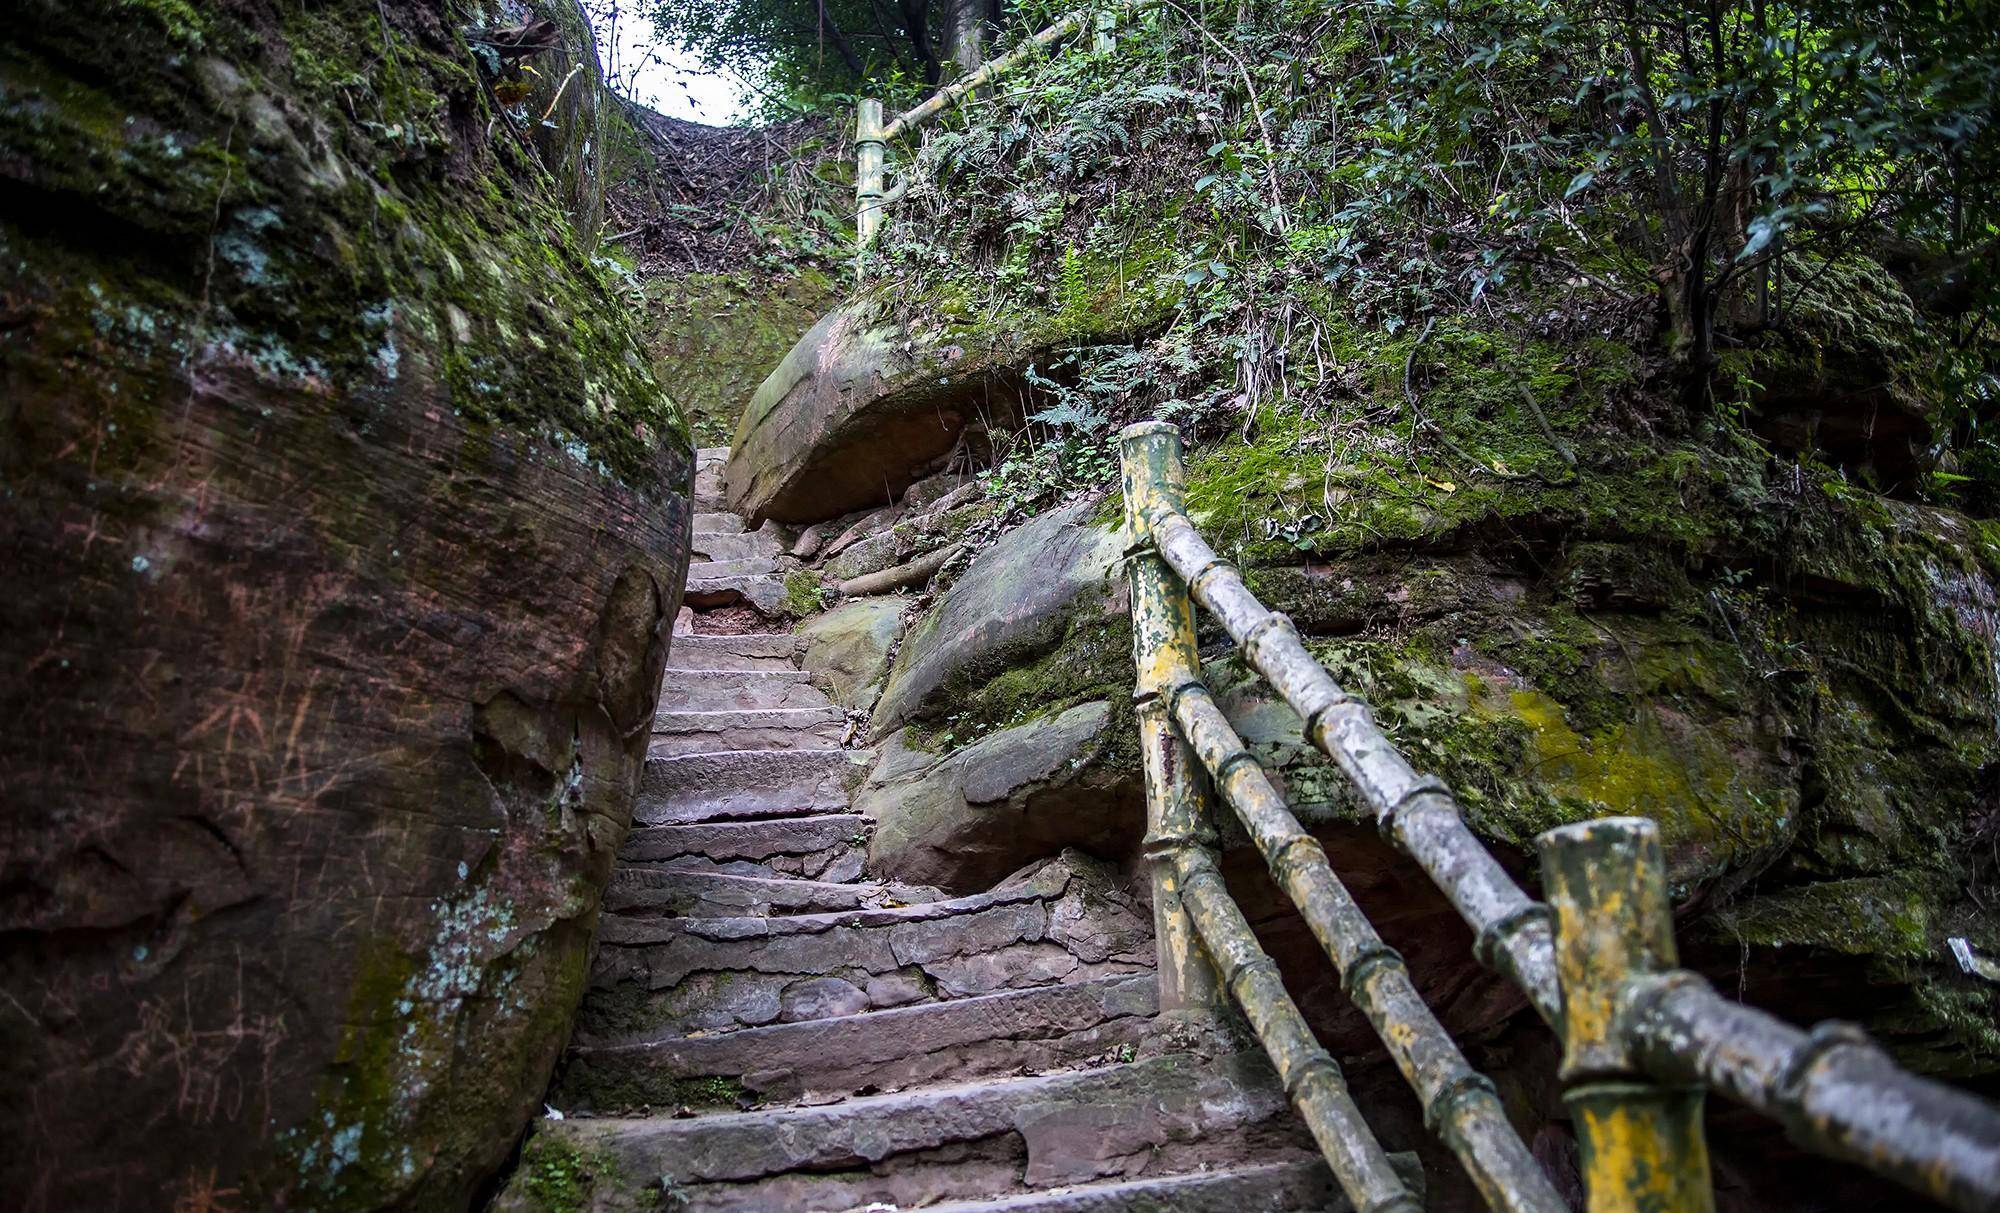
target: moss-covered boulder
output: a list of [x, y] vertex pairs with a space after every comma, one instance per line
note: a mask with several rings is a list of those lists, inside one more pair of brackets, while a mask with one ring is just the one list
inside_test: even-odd
[[913, 719], [939, 715], [939, 706], [1010, 670], [1025, 670], [1069, 635], [1077, 618], [1098, 619], [1123, 613], [1123, 581], [1115, 573], [1120, 543], [1116, 528], [1094, 524], [1094, 502], [1079, 502], [1036, 518], [1011, 531], [979, 555], [913, 629], [900, 647], [872, 719], [877, 733], [885, 733]]
[[578, 103], [598, 88], [576, 12], [559, 6], [554, 44], [522, 43], [523, 7], [356, 0], [306, 5], [34, 0], [14, 10], [0, 68], [0, 537], [12, 583], [0, 607], [0, 783], [10, 807], [0, 831], [1, 1188], [32, 1209], [463, 1209], [534, 1111], [581, 989], [600, 891], [627, 823], [686, 561], [690, 456], [681, 419], [652, 378], [571, 217], [588, 222], [586, 135], [545, 164], [519, 65], [537, 61]]
[[886, 504], [951, 451], [979, 415], [1010, 417], [1017, 411], [1012, 376], [1004, 372], [1018, 351], [1012, 340], [939, 326], [917, 330], [890, 317], [889, 298], [878, 291], [865, 294], [828, 313], [804, 335], [759, 387], [739, 421], [725, 480], [732, 508], [752, 521], [816, 522], [874, 504]]
[[1097, 700], [990, 733], [967, 746], [939, 755], [913, 744], [906, 730], [890, 737], [864, 785], [853, 795], [853, 807], [878, 823], [869, 848], [869, 870], [877, 876], [966, 894], [983, 890], [1025, 864], [1074, 846], [1101, 857], [1120, 859], [1134, 852], [1143, 829], [1142, 790], [1115, 753], [1111, 705]]

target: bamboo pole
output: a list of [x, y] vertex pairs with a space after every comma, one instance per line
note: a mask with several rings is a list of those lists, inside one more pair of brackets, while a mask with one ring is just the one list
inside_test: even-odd
[[1352, 1099], [1338, 1064], [1317, 1041], [1285, 988], [1270, 957], [1260, 948], [1251, 929], [1225, 887], [1212, 857], [1198, 848], [1184, 848], [1174, 860], [1183, 896], [1199, 938], [1276, 1068], [1283, 1088], [1303, 1119], [1356, 1213], [1421, 1213], [1421, 1207], [1396, 1172]]
[[1473, 1069], [1417, 991], [1401, 956], [1384, 942], [1333, 870], [1318, 842], [1304, 830], [1202, 684], [1190, 678], [1171, 693], [1172, 713], [1224, 798], [1235, 809], [1280, 887], [1286, 892], [1341, 974], [1344, 989], [1365, 1015], [1422, 1104], [1426, 1122], [1452, 1149], [1491, 1209], [1513, 1213], [1567, 1213], [1567, 1208], [1507, 1119], [1491, 1083]]
[[882, 126], [882, 105], [878, 99], [864, 98], [857, 103], [856, 144], [857, 166], [856, 186], [857, 280], [860, 275], [861, 257], [873, 241], [882, 221], [882, 205], [885, 189], [885, 150], [887, 137]]
[[1560, 1026], [1560, 1006], [1546, 908], [1528, 898], [1465, 825], [1455, 802], [1439, 780], [1416, 773], [1375, 724], [1365, 704], [1347, 694], [1312, 657], [1288, 619], [1261, 606], [1231, 567], [1217, 556], [1180, 512], [1154, 509], [1150, 521], [1161, 555], [1188, 583], [1195, 600], [1215, 614], [1242, 649], [1249, 664], [1271, 682], [1303, 720], [1307, 737], [1338, 763], [1376, 815], [1381, 829], [1419, 863], [1476, 933], [1475, 951], [1481, 961], [1511, 977], [1549, 1023]]
[[[1699, 1083], [1782, 1122], [1802, 1146], [1867, 1168], [1965, 1213], [2000, 1211], [2000, 1111], [1975, 1097], [1906, 1073], [1855, 1029], [1829, 1022], [1807, 1032], [1720, 997], [1696, 974], [1680, 971], [1635, 979], [1621, 1021], [1645, 1072], [1663, 1081]], [[1414, 771], [1373, 723], [1364, 704], [1347, 695], [1307, 653], [1288, 619], [1263, 608], [1178, 511], [1154, 510], [1148, 520], [1161, 556], [1186, 580], [1196, 601], [1216, 614], [1254, 667], [1276, 687], [1306, 724], [1306, 734], [1346, 772], [1386, 833], [1415, 858], [1475, 932], [1478, 958], [1509, 976], [1559, 1034], [1564, 1026], [1547, 908], [1529, 899], [1470, 832], [1442, 783]]]
[[2000, 1208], [2000, 1113], [1976, 1096], [1909, 1075], [1858, 1028], [1830, 1020], [1804, 1032], [1760, 1010], [1721, 997], [1701, 976], [1684, 970], [1631, 980], [1621, 1006], [1620, 1027], [1644, 1071], [1666, 1082], [1700, 1083], [1778, 1121], [1799, 1145], [1827, 1156], [1853, 1162], [1962, 1213], [1993, 1213]]
[[1143, 757], [1147, 803], [1145, 853], [1150, 866], [1161, 1010], [1216, 1006], [1220, 995], [1214, 972], [1200, 950], [1183, 904], [1175, 860], [1184, 850], [1211, 853], [1215, 842], [1211, 792], [1205, 775], [1168, 720], [1164, 690], [1199, 671], [1192, 604], [1184, 585], [1154, 550], [1144, 524], [1145, 510], [1155, 505], [1180, 509], [1184, 480], [1178, 431], [1168, 425], [1152, 423], [1128, 427], [1120, 436], [1128, 581], [1130, 586], [1136, 678], [1134, 694]]
[[1650, 1081], [1640, 1070], [1633, 1048], [1617, 1022], [1620, 999], [1629, 978], [1672, 970], [1678, 962], [1657, 827], [1648, 819], [1628, 817], [1585, 822], [1545, 832], [1539, 839], [1543, 876], [1556, 922], [1556, 959], [1564, 997], [1565, 1047], [1561, 1075], [1580, 1140], [1588, 1213], [1714, 1213], [1713, 1191], [1702, 1123], [1703, 1088]]
[[[986, 85], [1029, 59], [1061, 38], [1080, 31], [1095, 20], [1094, 15], [1078, 9], [1069, 13], [1026, 39], [1013, 50], [988, 61], [975, 70], [894, 119], [884, 130], [885, 139], [893, 139], [924, 124], [958, 99]], [[1158, 4], [1161, 0], [1121, 0], [1112, 6], [1111, 12], [1148, 7]]]

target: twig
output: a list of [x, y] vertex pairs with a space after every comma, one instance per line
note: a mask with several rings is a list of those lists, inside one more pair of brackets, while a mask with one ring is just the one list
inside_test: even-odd
[[1183, 15], [1213, 44], [1235, 63], [1249, 96], [1265, 153], [1265, 164], [1267, 183], [1273, 210], [1281, 235], [1288, 234], [1290, 227], [1276, 173], [1277, 155], [1264, 115], [1264, 108], [1244, 60], [1206, 28], [1204, 23], [1172, 0], [1160, 0]]

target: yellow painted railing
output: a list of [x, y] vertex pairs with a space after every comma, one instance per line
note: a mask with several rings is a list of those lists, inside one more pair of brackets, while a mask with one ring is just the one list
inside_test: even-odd
[[1528, 897], [1470, 831], [1446, 786], [1414, 770], [1375, 724], [1365, 704], [1344, 692], [1309, 653], [1288, 618], [1264, 608], [1184, 516], [1180, 438], [1172, 425], [1143, 422], [1121, 434], [1126, 537], [1133, 620], [1137, 707], [1147, 786], [1147, 830], [1163, 1009], [1236, 1004], [1268, 1051], [1286, 1089], [1357, 1211], [1418, 1209], [1347, 1091], [1337, 1064], [1317, 1042], [1223, 884], [1216, 861], [1215, 800], [1229, 804], [1424, 1106], [1426, 1122], [1444, 1139], [1493, 1209], [1558, 1213], [1566, 1208], [1505, 1117], [1490, 1083], [1471, 1067], [1415, 989], [1401, 957], [1381, 940], [1314, 840], [1300, 825], [1201, 683], [1193, 606], [1202, 605], [1303, 720], [1306, 736], [1341, 767], [1388, 836], [1420, 865], [1474, 931], [1477, 958], [1515, 982], [1564, 1042], [1561, 1075], [1579, 1136], [1590, 1213], [1706, 1213], [1714, 1208], [1701, 1111], [1708, 1089], [1779, 1120], [1804, 1147], [1863, 1166], [1957, 1210], [2000, 1211], [2000, 1111], [1972, 1096], [1904, 1072], [1856, 1028], [1829, 1022], [1806, 1032], [1717, 995], [1701, 976], [1678, 968], [1661, 845], [1651, 820], [1615, 817], [1554, 829], [1538, 839], [1547, 906]]

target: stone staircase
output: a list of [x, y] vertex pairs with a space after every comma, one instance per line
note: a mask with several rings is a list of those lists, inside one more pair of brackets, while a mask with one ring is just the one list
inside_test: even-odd
[[985, 892], [962, 897], [865, 878], [870, 821], [848, 810], [847, 719], [799, 670], [783, 617], [784, 537], [771, 528], [750, 534], [719, 506], [720, 451], [701, 451], [688, 613], [677, 627], [635, 821], [606, 897], [591, 988], [550, 1101], [564, 1116], [541, 1121], [496, 1209], [570, 1208], [817, 1213], [863, 1210], [1285, 1213], [1346, 1208], [1259, 1052], [1219, 1025], [1156, 1015], [1150, 914], [1108, 865], [1072, 852], [1033, 866]]

